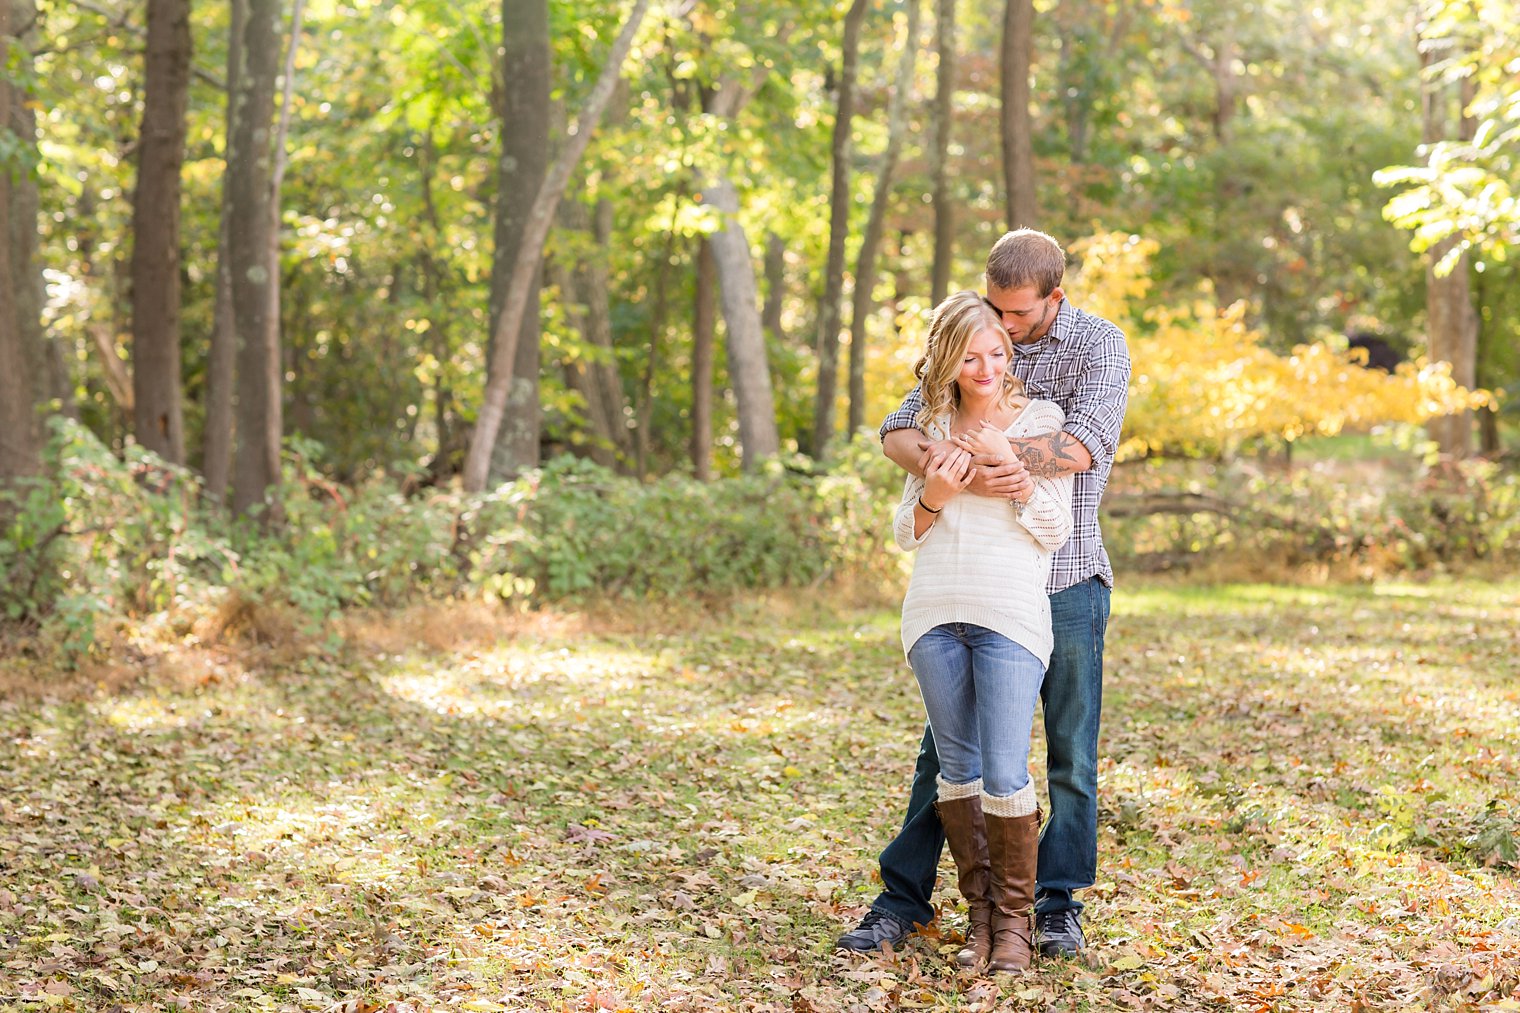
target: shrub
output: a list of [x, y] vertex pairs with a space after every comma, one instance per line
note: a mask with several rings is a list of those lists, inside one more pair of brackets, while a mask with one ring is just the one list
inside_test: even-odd
[[1384, 475], [1332, 466], [1285, 469], [1239, 460], [1221, 464], [1155, 461], [1126, 466], [1117, 473], [1104, 506], [1105, 541], [1118, 566], [1152, 570], [1194, 566], [1229, 559], [1239, 567], [1330, 568], [1342, 575], [1364, 576], [1510, 559], [1520, 555], [1520, 476], [1483, 461], [1448, 463], [1421, 473]]
[[821, 583], [835, 577], [882, 577], [902, 564], [888, 545], [888, 523], [896, 497], [894, 470], [869, 439], [845, 450], [834, 473], [808, 474], [774, 465], [763, 474], [706, 483], [675, 475], [644, 484], [582, 460], [563, 457], [486, 495], [470, 496], [453, 489], [408, 496], [394, 476], [380, 475], [356, 487], [337, 486], [311, 466], [319, 448], [292, 440], [283, 467], [279, 520], [265, 525], [256, 518], [231, 523], [202, 503], [195, 476], [134, 447], [119, 460], [86, 429], [58, 419], [47, 452], [47, 476], [6, 492], [0, 515], [7, 518], [0, 559], [9, 578], [0, 589], [0, 608], [7, 619], [72, 655], [92, 649], [101, 622], [155, 619], [185, 633], [197, 617], [224, 605], [293, 611], [313, 631], [345, 607], [398, 605], [429, 596], [482, 595], [533, 604], [570, 598], [717, 595]]
[[[540, 601], [601, 595], [674, 596], [806, 585], [848, 573], [878, 573], [896, 564], [886, 545], [892, 501], [869, 481], [876, 472], [802, 475], [774, 466], [763, 474], [705, 483], [681, 476], [667, 476], [645, 485], [583, 460], [561, 457], [466, 513], [474, 543], [469, 581], [505, 597], [526, 593]], [[843, 460], [850, 465], [860, 463], [854, 453]]]
[[119, 460], [87, 428], [65, 417], [54, 417], [43, 461], [45, 478], [28, 481], [5, 493], [7, 523], [0, 558], [6, 578], [0, 589], [0, 607], [8, 619], [39, 629], [72, 653], [92, 648], [98, 619], [110, 616], [170, 610], [186, 602], [196, 586], [216, 570], [225, 550], [197, 516], [198, 485], [192, 474], [134, 446]]

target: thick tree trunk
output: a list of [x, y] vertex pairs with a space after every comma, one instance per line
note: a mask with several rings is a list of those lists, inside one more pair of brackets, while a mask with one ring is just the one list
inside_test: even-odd
[[[547, 170], [550, 141], [551, 58], [547, 0], [502, 0], [502, 69], [499, 110], [502, 140], [497, 172], [498, 187], [494, 225], [494, 252], [490, 298], [490, 332], [493, 337], [487, 348], [487, 362], [494, 361], [494, 342], [528, 214]], [[508, 479], [539, 465], [541, 418], [539, 384], [541, 364], [540, 307], [540, 270], [533, 272], [516, 348], [503, 427], [492, 453], [489, 475], [494, 482]]]
[[35, 22], [36, 10], [30, 0], [0, 0], [0, 87], [0, 138], [9, 154], [0, 164], [0, 485], [39, 471], [42, 433], [38, 408], [48, 393], [47, 358], [40, 318], [42, 277], [37, 255], [39, 195], [29, 164], [37, 156], [35, 118], [26, 93], [15, 84], [18, 67], [23, 81], [29, 76], [31, 57], [26, 37]]
[[695, 478], [706, 482], [712, 478], [715, 334], [717, 291], [716, 266], [710, 243], [705, 239], [699, 240], [693, 313], [691, 441], [690, 450]]
[[180, 293], [179, 242], [181, 171], [185, 148], [187, 103], [191, 61], [190, 0], [148, 0], [144, 105], [138, 149], [137, 185], [133, 209], [131, 275], [134, 430], [142, 446], [177, 464], [185, 463], [180, 360]]
[[[237, 332], [232, 307], [231, 228], [232, 204], [224, 171], [215, 289], [213, 327], [208, 357], [202, 468], [205, 494], [213, 502], [220, 505], [227, 493], [230, 478], [233, 447], [236, 386]], [[229, 45], [227, 76], [228, 85], [226, 113], [227, 147], [231, 148], [238, 88], [238, 47]], [[230, 0], [230, 38], [235, 42], [241, 38], [246, 18], [246, 0]]]
[[[1431, 359], [1450, 363], [1453, 380], [1470, 389], [1476, 382], [1478, 319], [1472, 300], [1469, 259], [1460, 255], [1448, 273], [1443, 275], [1436, 270], [1456, 242], [1454, 238], [1439, 242], [1428, 251], [1426, 304], [1428, 344]], [[1453, 125], [1458, 136], [1469, 137], [1471, 126], [1461, 116], [1451, 88], [1429, 76], [1429, 64], [1433, 58], [1429, 50], [1422, 50], [1423, 141], [1428, 144], [1448, 138], [1447, 132]], [[1458, 458], [1470, 457], [1473, 449], [1472, 413], [1466, 412], [1431, 419], [1426, 429], [1442, 454]]]
[[[27, 320], [16, 287], [30, 273], [29, 255], [19, 239], [24, 230], [36, 231], [36, 219], [27, 220], [23, 188], [30, 185], [27, 173], [0, 172], [0, 271], [0, 487], [28, 475], [34, 475], [40, 466], [41, 431], [36, 414], [36, 356], [30, 345], [41, 340], [41, 323]], [[0, 130], [16, 131], [18, 115], [27, 101], [10, 72], [0, 77]], [[27, 16], [10, 0], [0, 0], [0, 59], [12, 68], [11, 49], [21, 49], [14, 34], [18, 19]], [[18, 139], [29, 148], [32, 138], [22, 133]], [[30, 55], [22, 52], [20, 61], [30, 66]]]
[[236, 444], [233, 483], [233, 508], [242, 515], [258, 504], [268, 504], [266, 497], [279, 478], [278, 460], [271, 461], [268, 451], [269, 404], [278, 393], [268, 389], [275, 370], [269, 355], [271, 189], [271, 142], [275, 82], [280, 52], [279, 38], [280, 8], [279, 0], [249, 0], [240, 37], [233, 40], [234, 59], [238, 60], [226, 181], [230, 203], [229, 242], [232, 306], [237, 342]]
[[1030, 113], [1034, 10], [1033, 0], [1006, 0], [1001, 49], [1001, 137], [1009, 229], [1033, 228], [1038, 226], [1037, 202], [1032, 147], [1032, 123]]
[[930, 153], [931, 173], [933, 182], [934, 242], [931, 293], [931, 302], [937, 306], [947, 295], [952, 271], [954, 250], [953, 209], [950, 198], [949, 169], [949, 151], [952, 129], [955, 82], [955, 0], [936, 0], [935, 46], [938, 58], [937, 91], [931, 110], [933, 147]]
[[894, 90], [888, 106], [888, 139], [877, 178], [873, 200], [858, 256], [852, 306], [849, 366], [849, 399], [848, 432], [853, 434], [865, 424], [865, 368], [868, 343], [868, 321], [872, 310], [878, 253], [883, 235], [886, 212], [890, 204], [893, 182], [902, 147], [908, 95], [912, 88], [917, 56], [921, 0], [908, 0], [906, 42], [899, 62]]
[[765, 341], [760, 319], [753, 262], [748, 239], [738, 219], [738, 196], [733, 186], [725, 177], [703, 187], [703, 199], [721, 213], [725, 227], [708, 237], [718, 277], [722, 312], [726, 324], [729, 379], [736, 395], [743, 470], [752, 471], [764, 461], [778, 455], [780, 447]]
[[489, 464], [505, 413], [522, 321], [526, 313], [530, 289], [554, 213], [572, 172], [609, 101], [635, 34], [646, 12], [649, 0], [636, 0], [570, 137], [543, 181], [528, 214], [498, 321], [491, 334], [494, 343], [483, 400], [465, 463], [464, 488], [476, 493], [487, 486]]
[[826, 263], [824, 291], [819, 311], [819, 331], [817, 343], [818, 379], [815, 402], [812, 450], [814, 458], [825, 459], [833, 436], [841, 323], [841, 306], [846, 243], [848, 236], [850, 205], [850, 157], [860, 32], [869, 5], [867, 0], [854, 0], [845, 17], [842, 41], [842, 61], [831, 147], [832, 179], [830, 210], [830, 239]]
[[[1444, 276], [1437, 274], [1436, 265], [1452, 247], [1453, 239], [1438, 244], [1429, 251], [1430, 263], [1426, 271], [1427, 292], [1426, 301], [1428, 341], [1431, 359], [1450, 363], [1453, 379], [1460, 385], [1470, 388], [1476, 385], [1475, 371], [1478, 319], [1472, 303], [1469, 264], [1465, 256], [1459, 258], [1450, 273]], [[1426, 428], [1442, 454], [1463, 458], [1470, 456], [1473, 448], [1472, 412], [1432, 418]]]

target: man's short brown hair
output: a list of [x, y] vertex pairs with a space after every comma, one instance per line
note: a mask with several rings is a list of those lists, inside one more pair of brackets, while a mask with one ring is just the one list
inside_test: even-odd
[[986, 280], [989, 288], [1014, 289], [1032, 286], [1036, 288], [1040, 297], [1044, 298], [1060, 285], [1064, 274], [1065, 253], [1053, 237], [1033, 229], [1022, 229], [1005, 233], [994, 245], [988, 256], [985, 268]]

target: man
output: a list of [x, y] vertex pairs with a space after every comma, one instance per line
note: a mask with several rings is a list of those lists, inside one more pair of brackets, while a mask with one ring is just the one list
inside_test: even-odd
[[[969, 488], [975, 494], [1008, 498], [1016, 510], [1033, 494], [1033, 476], [1075, 475], [1073, 536], [1054, 554], [1048, 586], [1055, 646], [1041, 691], [1046, 733], [1050, 817], [1040, 837], [1035, 913], [1038, 948], [1043, 955], [1076, 955], [1085, 944], [1077, 891], [1095, 883], [1097, 839], [1097, 750], [1102, 688], [1102, 658], [1113, 576], [1098, 525], [1098, 506], [1112, 466], [1126, 405], [1130, 365], [1124, 335], [1114, 324], [1072, 307], [1061, 288], [1066, 256], [1053, 237], [1026, 229], [1005, 234], [994, 246], [986, 262], [987, 302], [999, 315], [1015, 347], [1013, 368], [1031, 398], [1054, 400], [1067, 415], [1062, 433], [1015, 442], [1016, 462], [976, 457], [977, 477]], [[930, 902], [945, 837], [934, 806], [939, 768], [931, 730], [925, 729], [903, 828], [879, 857], [884, 888], [859, 926], [838, 939], [838, 947], [863, 952], [901, 944], [917, 925], [929, 924], [934, 913]], [[938, 446], [925, 443], [913, 420], [923, 404], [916, 388], [881, 427], [884, 454], [902, 467], [919, 475]]]

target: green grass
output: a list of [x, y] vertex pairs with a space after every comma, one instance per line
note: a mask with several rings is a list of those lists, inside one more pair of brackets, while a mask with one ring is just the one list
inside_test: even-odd
[[1105, 709], [1099, 882], [1087, 895], [1092, 946], [1083, 962], [1042, 962], [1031, 975], [991, 983], [951, 972], [944, 953], [963, 920], [948, 886], [940, 925], [891, 958], [836, 957], [830, 943], [874, 897], [875, 856], [900, 819], [922, 716], [890, 611], [818, 607], [814, 601], [600, 623], [572, 617], [502, 628], [500, 637], [464, 629], [446, 651], [403, 635], [353, 636], [342, 653], [201, 655], [125, 691], [49, 701], [15, 696], [0, 704], [0, 871], [0, 1009], [825, 1010], [887, 1009], [1476, 1010], [1520, 1009], [1520, 887], [1511, 868], [1520, 806], [1520, 583], [1349, 588], [1127, 584], [1114, 596]]

